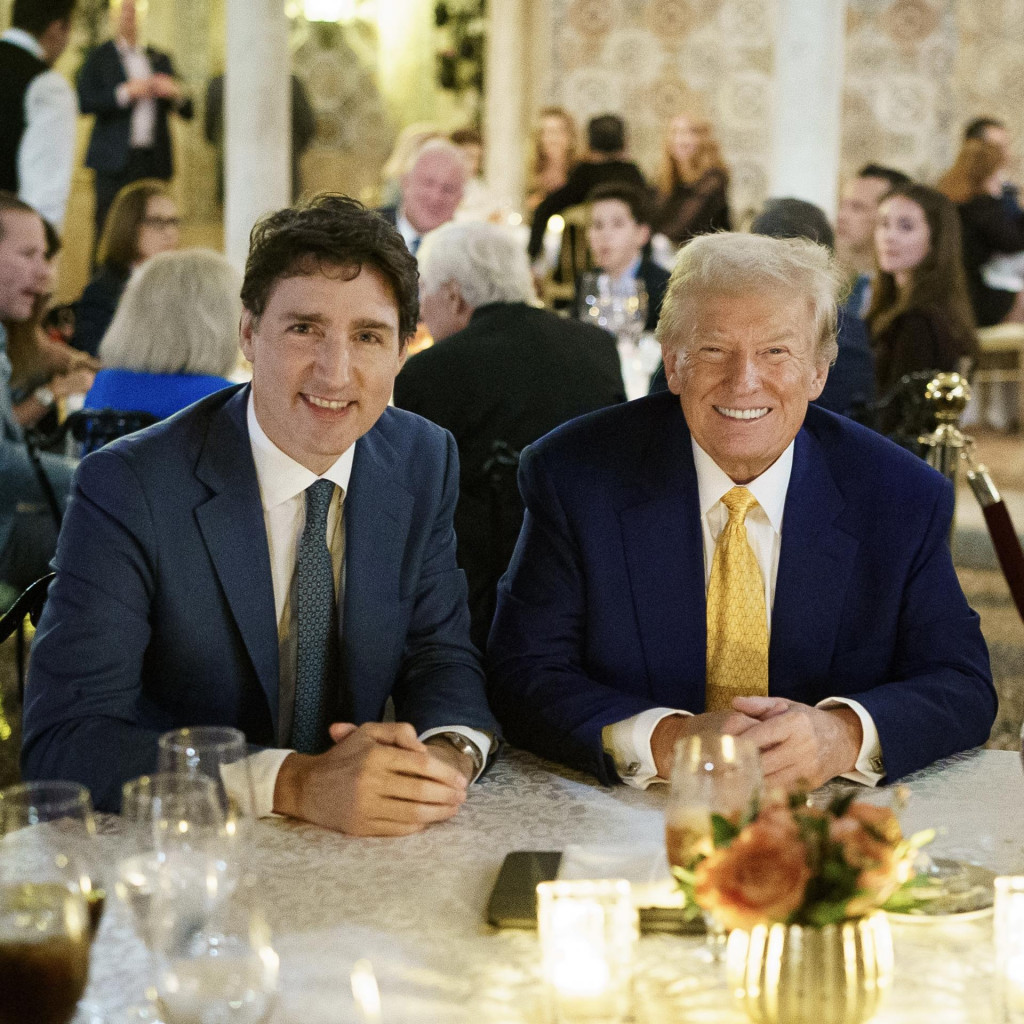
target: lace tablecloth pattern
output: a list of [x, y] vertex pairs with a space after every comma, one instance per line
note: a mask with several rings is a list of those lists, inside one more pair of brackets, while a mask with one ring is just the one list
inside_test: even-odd
[[[662, 842], [665, 789], [603, 788], [592, 779], [507, 747], [496, 765], [472, 789], [470, 798], [454, 820], [404, 839], [358, 839], [282, 819], [257, 822], [251, 860], [282, 964], [282, 997], [273, 1024], [339, 1024], [356, 1020], [348, 982], [353, 962], [364, 957], [372, 961], [382, 990], [384, 1023], [417, 1022], [520, 1024], [541, 1021], [537, 939], [533, 932], [495, 930], [485, 923], [485, 905], [505, 854], [513, 850], [558, 850], [569, 844], [649, 844]], [[912, 798], [901, 816], [906, 833], [931, 826], [939, 829], [932, 854], [980, 863], [1002, 873], [1024, 872], [1024, 782], [1018, 757], [1011, 752], [978, 750], [946, 761], [908, 779]], [[990, 1020], [991, 918], [973, 922], [894, 925], [898, 978], [877, 1023], [966, 1024]], [[637, 1022], [740, 1022], [719, 972], [703, 963], [701, 939], [657, 934], [640, 940]], [[110, 1012], [139, 997], [147, 955], [132, 931], [126, 910], [112, 899], [94, 948], [89, 999]], [[120, 850], [117, 819], [107, 819], [101, 841], [108, 845], [111, 870]], [[892, 798], [884, 788], [862, 794], [874, 802]]]

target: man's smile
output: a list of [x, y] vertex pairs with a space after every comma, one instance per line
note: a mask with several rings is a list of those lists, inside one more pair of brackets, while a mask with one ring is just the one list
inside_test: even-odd
[[757, 420], [762, 418], [767, 415], [770, 411], [769, 407], [746, 409], [724, 407], [715, 405], [714, 408], [719, 414], [728, 418], [738, 420]]

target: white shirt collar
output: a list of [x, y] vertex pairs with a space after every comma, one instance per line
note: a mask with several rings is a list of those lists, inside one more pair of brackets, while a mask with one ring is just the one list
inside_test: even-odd
[[[781, 533], [785, 501], [792, 470], [795, 441], [792, 441], [772, 465], [759, 476], [745, 485], [757, 500], [772, 527], [777, 533]], [[698, 444], [691, 436], [691, 442], [698, 483], [698, 489], [701, 517], [705, 516], [735, 484], [731, 479]]]
[[404, 208], [400, 207], [396, 217], [396, 227], [411, 252], [413, 240], [421, 238], [421, 233], [415, 229], [404, 213]]
[[143, 54], [146, 52], [145, 48], [141, 43], [137, 42], [134, 46], [122, 37], [118, 36], [114, 40], [117, 51], [123, 56], [129, 54]]
[[45, 52], [37, 39], [25, 30], [18, 28], [9, 28], [0, 35], [0, 39], [24, 49], [37, 58], [49, 64], [46, 59]]
[[255, 414], [253, 394], [250, 388], [247, 406], [247, 421], [249, 436], [263, 508], [267, 511], [299, 495], [320, 478], [327, 478], [344, 490], [348, 490], [354, 457], [355, 445], [351, 445], [321, 477], [313, 473], [279, 449], [267, 436], [259, 424]]

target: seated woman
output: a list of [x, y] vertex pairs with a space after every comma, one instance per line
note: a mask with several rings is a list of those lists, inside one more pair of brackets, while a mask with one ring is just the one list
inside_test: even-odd
[[880, 398], [887, 395], [903, 375], [920, 370], [954, 371], [976, 358], [978, 347], [961, 256], [960, 224], [955, 205], [937, 190], [915, 183], [895, 186], [880, 203], [875, 233], [876, 254], [878, 269], [871, 304], [866, 318], [875, 357], [876, 383]]
[[982, 139], [968, 139], [964, 143], [953, 165], [940, 181], [937, 188], [957, 204], [961, 219], [964, 266], [975, 318], [979, 326], [988, 327], [1003, 321], [1024, 321], [1024, 291], [1020, 287], [1020, 270], [1016, 282], [1008, 281], [1009, 287], [1002, 286], [987, 272], [994, 257], [1010, 254], [1024, 254], [1024, 213], [1018, 208], [1011, 209], [1003, 199], [1003, 187], [1006, 177], [1006, 156], [999, 147]]
[[557, 106], [548, 106], [540, 111], [539, 122], [534, 134], [533, 159], [529, 177], [526, 209], [532, 213], [544, 198], [564, 186], [578, 158], [578, 132], [574, 120], [564, 108]]
[[665, 235], [678, 247], [698, 234], [731, 229], [727, 194], [729, 175], [710, 122], [685, 114], [678, 114], [669, 124], [665, 142], [663, 166], [659, 180], [660, 208], [654, 220], [654, 231]]
[[212, 251], [193, 249], [154, 256], [132, 277], [112, 323], [100, 346], [101, 368], [84, 402], [87, 409], [112, 408], [121, 411], [144, 411], [161, 419], [230, 384], [227, 377], [238, 357], [238, 325], [241, 314], [241, 278], [225, 258]]
[[126, 186], [118, 193], [107, 216], [98, 251], [98, 269], [75, 306], [76, 328], [72, 343], [75, 347], [92, 355], [97, 355], [100, 342], [111, 322], [132, 271], [154, 255], [176, 249], [179, 241], [179, 224], [178, 211], [165, 182], [155, 179], [141, 179]]

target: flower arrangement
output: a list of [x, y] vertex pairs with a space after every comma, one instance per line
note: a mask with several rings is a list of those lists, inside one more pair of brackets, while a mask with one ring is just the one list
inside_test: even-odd
[[913, 866], [918, 849], [933, 838], [934, 832], [923, 832], [904, 840], [896, 815], [890, 808], [855, 802], [853, 792], [838, 796], [823, 809], [808, 806], [805, 793], [798, 793], [755, 807], [744, 820], [734, 821], [717, 814], [711, 815], [712, 848], [687, 868], [673, 867], [673, 871], [686, 896], [690, 916], [708, 912], [723, 929], [749, 929], [755, 925], [778, 923], [823, 926], [866, 915], [893, 898], [922, 883]]

